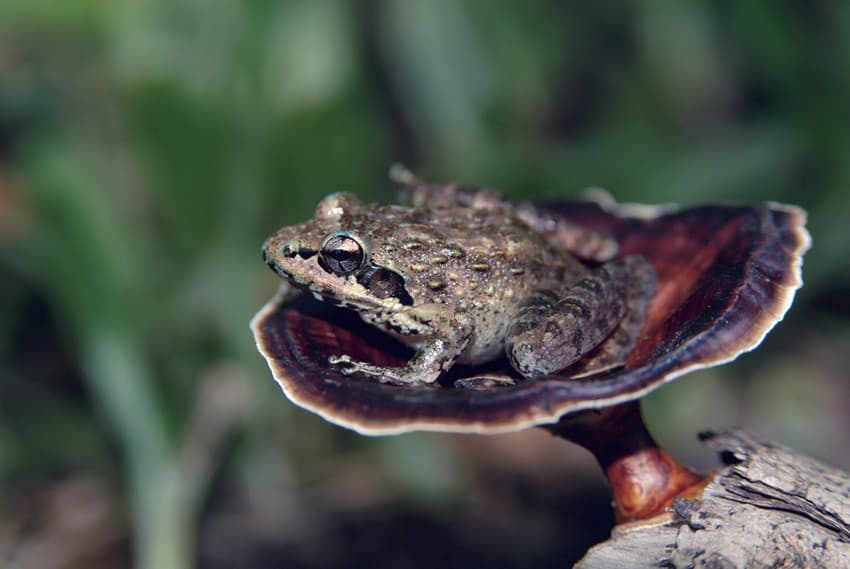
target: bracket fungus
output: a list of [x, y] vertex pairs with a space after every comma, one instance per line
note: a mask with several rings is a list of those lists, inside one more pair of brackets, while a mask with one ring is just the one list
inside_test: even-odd
[[411, 350], [376, 327], [363, 322], [354, 312], [315, 301], [285, 283], [278, 294], [259, 311], [250, 324], [258, 346], [285, 395], [294, 403], [331, 422], [366, 435], [388, 435], [420, 430], [459, 433], [496, 434], [537, 426], [588, 448], [596, 457], [611, 483], [619, 523], [649, 519], [663, 513], [674, 497], [697, 495], [708, 478], [680, 465], [657, 446], [642, 423], [638, 399], [687, 372], [725, 363], [756, 347], [775, 324], [783, 318], [801, 284], [802, 256], [810, 244], [802, 208], [774, 203], [751, 205], [710, 205], [688, 208], [618, 204], [603, 198], [593, 201], [566, 201], [536, 206], [551, 214], [615, 240], [619, 248], [618, 256], [641, 255], [654, 267], [659, 283], [635, 344], [622, 365], [587, 374], [579, 363], [559, 372], [532, 379], [519, 377], [505, 358], [477, 366], [455, 366], [428, 385], [392, 385], [355, 374], [347, 375], [329, 361], [329, 355], [345, 353], [358, 360], [382, 366], [401, 366], [410, 359]]

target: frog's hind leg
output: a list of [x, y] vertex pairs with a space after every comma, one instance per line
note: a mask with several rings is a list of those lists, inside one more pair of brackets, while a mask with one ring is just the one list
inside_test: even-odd
[[607, 262], [614, 258], [618, 251], [618, 243], [611, 237], [574, 223], [561, 216], [537, 207], [533, 204], [528, 202], [520, 202], [515, 205], [514, 211], [516, 216], [545, 238], [549, 243], [560, 251], [564, 251], [583, 259], [600, 262]]
[[623, 318], [609, 336], [598, 346], [575, 363], [569, 370], [570, 377], [580, 377], [600, 372], [623, 365], [628, 355], [636, 344], [646, 319], [650, 303], [658, 287], [657, 276], [652, 266], [640, 256], [625, 258], [632, 264], [626, 301], [627, 310]]
[[654, 269], [640, 256], [631, 256], [604, 264], [567, 289], [559, 291], [537, 291], [522, 305], [506, 336], [506, 352], [514, 368], [526, 377], [540, 377], [566, 368], [592, 352], [593, 370], [620, 364], [635, 342], [646, 315], [646, 308], [655, 290], [656, 285]]

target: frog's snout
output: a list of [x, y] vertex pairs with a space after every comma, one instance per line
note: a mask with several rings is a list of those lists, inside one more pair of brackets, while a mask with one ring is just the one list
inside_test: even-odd
[[293, 242], [284, 242], [279, 248], [281, 255], [287, 258], [291, 258], [300, 257], [305, 260], [315, 255], [316, 251], [311, 248], [304, 245], [301, 242], [295, 241]]
[[263, 260], [274, 272], [283, 275], [283, 266], [287, 263], [280, 258], [289, 259], [299, 258], [306, 260], [314, 256], [318, 252], [298, 241], [289, 241], [281, 243], [270, 240], [265, 243], [261, 249]]
[[276, 264], [273, 258], [269, 253], [269, 248], [267, 243], [262, 246], [261, 251], [263, 262], [270, 268], [274, 271], [277, 272]]

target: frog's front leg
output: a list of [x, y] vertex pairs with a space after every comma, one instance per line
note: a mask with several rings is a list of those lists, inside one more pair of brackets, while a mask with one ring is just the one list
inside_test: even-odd
[[442, 306], [432, 312], [419, 315], [423, 324], [432, 331], [422, 343], [408, 363], [404, 367], [383, 366], [353, 360], [349, 355], [329, 356], [329, 363], [341, 366], [341, 373], [348, 375], [358, 373], [374, 377], [384, 383], [390, 383], [398, 385], [420, 385], [433, 383], [444, 372], [451, 368], [469, 344], [473, 329], [470, 320], [463, 314], [451, 314]]
[[565, 368], [589, 354], [594, 360], [594, 370], [620, 364], [634, 345], [645, 318], [646, 310], [656, 287], [654, 270], [641, 256], [631, 256], [604, 264], [570, 287], [561, 291], [536, 291], [521, 307], [506, 336], [506, 351], [513, 367], [523, 375], [531, 378], [544, 376]]

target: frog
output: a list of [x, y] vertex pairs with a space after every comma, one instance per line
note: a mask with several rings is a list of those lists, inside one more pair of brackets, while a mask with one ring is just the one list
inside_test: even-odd
[[[262, 246], [263, 261], [291, 288], [298, 289], [340, 309], [355, 311], [363, 321], [396, 337], [412, 349], [413, 356], [402, 366], [387, 366], [356, 360], [347, 354], [328, 354], [328, 364], [344, 376], [357, 375], [397, 386], [430, 386], [457, 364], [475, 366], [506, 357], [518, 377], [497, 380], [509, 383], [546, 377], [570, 368], [573, 376], [591, 374], [623, 365], [638, 339], [658, 283], [653, 266], [640, 255], [618, 256], [617, 241], [528, 202], [515, 201], [487, 188], [424, 182], [402, 167], [394, 167], [390, 177], [402, 186], [400, 204], [363, 203], [351, 192], [334, 192], [318, 202], [312, 219], [280, 228]], [[476, 386], [462, 381], [457, 386]]]

